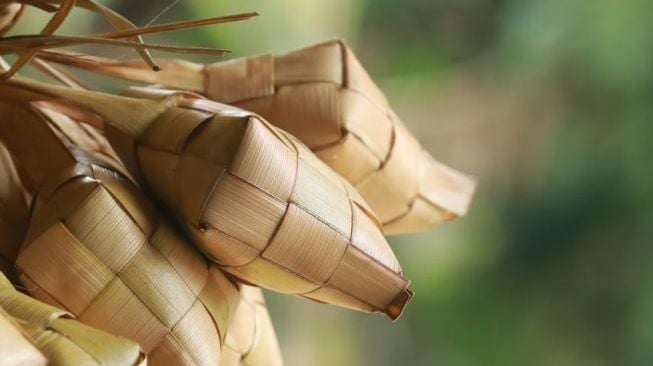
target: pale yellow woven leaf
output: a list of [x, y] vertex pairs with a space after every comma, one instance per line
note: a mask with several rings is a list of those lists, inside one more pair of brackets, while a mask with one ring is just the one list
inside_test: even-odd
[[12, 366], [46, 366], [47, 360], [43, 354], [35, 346], [28, 335], [24, 333], [19, 324], [8, 314], [0, 306], [0, 340], [0, 359], [3, 365]]
[[[45, 304], [19, 292], [0, 274], [0, 332], [2, 336], [0, 344], [0, 357], [3, 365], [45, 365], [47, 359], [47, 365], [115, 366], [145, 365], [145, 357], [137, 344], [126, 339], [114, 336], [83, 324], [71, 318], [70, 313]], [[11, 335], [5, 327], [14, 324], [14, 331]], [[25, 342], [31, 343], [32, 349], [26, 348]], [[4, 348], [12, 344], [15, 348]], [[10, 354], [12, 350], [17, 354]]]

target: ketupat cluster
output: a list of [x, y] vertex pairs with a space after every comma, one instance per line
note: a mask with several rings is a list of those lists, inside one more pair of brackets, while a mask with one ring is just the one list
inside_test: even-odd
[[[204, 66], [175, 60], [153, 61], [146, 50], [154, 47], [185, 52], [211, 50], [143, 44], [140, 34], [247, 18], [250, 14], [140, 28], [91, 0], [24, 1], [56, 13], [40, 37], [0, 37], [0, 51], [22, 53], [0, 86], [0, 136], [9, 152], [0, 144], [0, 240], [0, 269], [34, 298], [21, 295], [44, 309], [42, 313], [76, 318], [86, 328], [67, 338], [100, 364], [134, 364], [145, 360], [127, 340], [111, 341], [103, 331], [135, 341], [150, 365], [281, 365], [281, 356], [261, 291], [253, 285], [359, 311], [382, 312], [396, 320], [413, 295], [383, 234], [421, 230], [465, 213], [475, 186], [469, 178], [434, 161], [405, 128], [348, 47], [335, 40], [280, 56], [260, 56]], [[22, 335], [14, 349], [0, 348], [0, 357], [18, 364], [23, 356], [33, 357], [31, 364], [80, 362], [74, 352], [52, 353], [38, 334], [15, 327], [10, 319], [0, 323], [3, 337]], [[131, 88], [120, 96], [89, 91], [74, 77], [49, 63], [59, 62], [137, 81], [156, 83], [169, 88]], [[87, 37], [50, 36], [75, 5], [101, 13], [118, 31]], [[101, 43], [135, 48], [144, 60], [125, 62], [43, 49], [60, 47], [75, 43]], [[28, 61], [66, 86], [56, 86], [17, 76], [9, 77]], [[5, 31], [17, 20], [24, 5], [0, 1], [0, 30]], [[11, 301], [14, 292], [0, 291], [0, 307], [15, 318], [23, 305]], [[74, 326], [53, 326], [39, 322], [41, 331], [64, 333]], [[100, 357], [112, 347], [116, 356], [132, 357], [129, 362]], [[106, 346], [94, 348], [83, 342], [101, 342]]]
[[274, 57], [268, 54], [207, 65], [169, 60], [161, 61], [167, 71], [152, 74], [141, 61], [122, 61], [57, 52], [43, 52], [41, 58], [125, 79], [157, 84], [204, 94], [210, 99], [229, 104], [257, 113], [275, 125], [297, 137], [331, 168], [349, 181], [371, 206], [383, 225], [386, 234], [395, 234], [427, 229], [443, 221], [450, 220], [467, 212], [474, 188], [473, 180], [434, 160], [421, 146], [390, 108], [384, 95], [373, 82], [353, 53], [342, 41], [333, 40]]

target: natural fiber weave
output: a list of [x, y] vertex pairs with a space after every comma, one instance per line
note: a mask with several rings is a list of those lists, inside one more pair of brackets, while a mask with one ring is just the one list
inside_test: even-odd
[[[250, 366], [258, 365], [279, 366], [283, 364], [275, 333], [265, 303], [262, 292], [259, 288], [243, 285], [240, 289], [241, 297], [227, 331], [222, 349], [220, 361], [221, 366], [237, 365]], [[100, 131], [89, 125], [79, 123], [58, 113], [51, 108], [58, 109], [58, 105], [48, 105], [49, 108], [43, 108], [39, 110], [49, 117], [50, 125], [58, 136], [69, 145], [78, 147], [98, 159], [112, 161], [112, 166], [121, 164], [114, 151]]]
[[[297, 294], [316, 300], [365, 311], [383, 311], [394, 319], [399, 316], [412, 295], [395, 257], [383, 236], [377, 220], [364, 201], [352, 187], [320, 161], [300, 142], [252, 113], [187, 95], [176, 107], [168, 107], [153, 120], [138, 137], [135, 150], [120, 149], [125, 145], [118, 139], [109, 137], [121, 156], [134, 158], [132, 165], [139, 167], [149, 185], [163, 201], [177, 212], [200, 247], [228, 272], [245, 281], [284, 293]], [[162, 98], [169, 104], [179, 93], [144, 88], [132, 90], [131, 95], [153, 99]]]
[[0, 272], [10, 279], [12, 283], [16, 283], [16, 277], [14, 264], [26, 227], [28, 216], [28, 212], [26, 203], [21, 186], [19, 176], [11, 156], [2, 143], [0, 141]]
[[191, 247], [156, 211], [136, 187], [112, 167], [85, 154], [80, 150], [66, 148], [43, 121], [48, 118], [60, 128], [66, 125], [56, 120], [67, 117], [50, 112], [47, 117], [32, 107], [3, 103], [0, 107], [4, 120], [0, 125], [0, 136], [7, 137], [6, 143], [39, 185], [26, 238], [17, 260], [22, 281], [34, 297], [67, 310], [85, 323], [138, 342], [146, 353], [151, 365], [216, 365], [220, 358], [220, 347], [239, 299], [238, 288], [217, 269], [208, 266], [204, 258]]
[[248, 286], [241, 286], [241, 292], [242, 298], [233, 320], [228, 331], [222, 351], [220, 366], [253, 366], [257, 365], [274, 366], [279, 366], [283, 365], [281, 354], [274, 329], [260, 288]]
[[[15, 290], [11, 284], [0, 273], [0, 360], [3, 365], [45, 365], [47, 360], [47, 365], [106, 366], [118, 366], [145, 365], [145, 358], [137, 344], [126, 339], [108, 334], [72, 319], [69, 313], [38, 301]], [[13, 330], [7, 327], [13, 325]]]
[[[51, 128], [59, 138], [65, 145], [82, 151], [87, 155], [98, 161], [110, 165], [115, 170], [127, 177], [133, 182], [134, 180], [113, 149], [100, 129], [88, 122], [93, 119], [98, 117], [80, 110], [51, 103], [35, 103], [40, 107], [38, 111], [44, 115]], [[102, 122], [94, 121], [94, 125]]]
[[383, 224], [386, 233], [399, 233], [423, 229], [465, 213], [475, 186], [470, 179], [433, 160], [390, 108], [384, 95], [374, 83], [349, 48], [342, 41], [331, 41], [276, 57], [268, 55], [213, 64], [206, 67], [206, 93], [212, 99], [232, 104], [260, 114], [271, 122], [296, 136], [326, 163], [352, 183], [370, 205]]
[[348, 180], [361, 194], [380, 218], [386, 233], [401, 233], [425, 229], [464, 214], [467, 210], [476, 184], [468, 177], [436, 161], [428, 154], [391, 109], [384, 95], [374, 83], [350, 49], [341, 41], [329, 41], [276, 57], [266, 55], [238, 59], [204, 66], [180, 61], [161, 61], [167, 71], [162, 73], [151, 73], [138, 63], [62, 54], [43, 55], [48, 59], [123, 78], [165, 85], [206, 94], [211, 99], [230, 104], [258, 113], [272, 123], [296, 136], [329, 166]]
[[17, 21], [23, 11], [24, 7], [22, 4], [16, 3], [7, 3], [9, 4], [0, 5], [0, 35], [2, 35], [8, 31]]

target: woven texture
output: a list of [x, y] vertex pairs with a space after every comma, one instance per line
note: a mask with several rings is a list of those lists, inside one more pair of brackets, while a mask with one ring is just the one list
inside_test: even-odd
[[222, 350], [220, 366], [253, 366], [257, 365], [274, 366], [281, 366], [283, 363], [277, 339], [265, 303], [262, 292], [259, 287], [241, 286], [241, 292], [242, 298], [228, 332]]
[[[282, 366], [283, 364], [277, 340], [265, 303], [262, 292], [259, 288], [243, 285], [240, 290], [241, 297], [226, 333], [221, 352], [220, 365], [250, 365]], [[111, 161], [113, 165], [120, 165], [119, 159], [101, 132], [91, 126], [79, 123], [49, 108], [43, 108], [39, 110], [48, 117], [48, 122], [59, 138], [70, 146], [82, 149], [86, 153], [96, 158], [105, 161]]]
[[206, 66], [205, 92], [211, 99], [235, 105], [259, 114], [269, 121], [294, 135], [304, 143], [321, 159], [355, 186], [381, 220], [386, 233], [399, 233], [425, 229], [465, 213], [474, 189], [474, 182], [467, 177], [433, 160], [390, 108], [384, 95], [374, 83], [349, 48], [342, 41], [331, 41], [276, 57], [266, 55], [229, 61]]
[[[107, 164], [85, 155], [79, 150], [66, 148], [45, 123], [46, 116], [32, 109], [23, 109], [11, 104], [0, 104], [5, 121], [0, 127], [0, 134], [13, 137], [7, 144], [39, 184], [40, 189], [34, 204], [27, 235], [17, 261], [22, 281], [34, 297], [66, 310], [85, 323], [138, 342], [147, 355], [150, 365], [216, 365], [220, 358], [220, 349], [227, 327], [239, 301], [238, 288], [217, 269], [208, 266], [204, 258], [198, 253], [160, 216], [136, 187]], [[50, 169], [59, 174], [37, 174]], [[49, 161], [38, 158], [47, 151]], [[65, 124], [50, 120], [60, 127]]]
[[[92, 158], [110, 165], [112, 169], [117, 171], [134, 181], [109, 143], [101, 130], [86, 123], [91, 117], [75, 109], [63, 108], [60, 105], [48, 103], [40, 103], [39, 112], [45, 115], [49, 125], [55, 133], [65, 144], [71, 148], [80, 150]], [[80, 118], [81, 123], [73, 118]], [[73, 114], [69, 118], [68, 114]]]
[[166, 71], [159, 73], [148, 72], [141, 61], [126, 61], [66, 53], [45, 53], [40, 56], [50, 60], [129, 80], [133, 80], [201, 93], [216, 101], [235, 105], [258, 114], [294, 135], [311, 148], [315, 154], [358, 189], [374, 210], [382, 222], [386, 233], [400, 233], [426, 229], [466, 213], [475, 189], [475, 182], [468, 177], [436, 161], [428, 154], [391, 109], [384, 95], [377, 87], [351, 51], [342, 41], [329, 41], [276, 57], [265, 55], [239, 59], [208, 65], [195, 64], [179, 60], [162, 60]]
[[370, 312], [383, 311], [393, 319], [399, 316], [412, 294], [395, 257], [384, 238], [377, 220], [355, 189], [318, 159], [300, 142], [252, 113], [188, 95], [174, 107], [170, 106], [176, 93], [158, 89], [132, 89], [130, 95], [144, 98], [161, 99], [166, 107], [144, 126], [139, 126], [135, 146], [131, 138], [112, 128], [110, 120], [106, 129], [109, 140], [128, 166], [136, 167], [154, 193], [176, 213], [198, 245], [225, 270], [244, 281], [284, 293], [297, 294], [319, 301]]
[[9, 153], [0, 141], [0, 272], [5, 274], [13, 283], [16, 283], [16, 277], [14, 264], [26, 227], [28, 211], [17, 171], [13, 161]]
[[[47, 365], [112, 366], [124, 366], [145, 364], [145, 358], [137, 344], [126, 339], [114, 336], [71, 319], [69, 313], [38, 301], [15, 290], [5, 278], [0, 275], [0, 332], [2, 336], [0, 344], [0, 358], [3, 365], [45, 365], [47, 359]], [[11, 325], [15, 326], [12, 334], [5, 333], [6, 328], [2, 325]], [[5, 348], [6, 345], [12, 345], [16, 348]]]

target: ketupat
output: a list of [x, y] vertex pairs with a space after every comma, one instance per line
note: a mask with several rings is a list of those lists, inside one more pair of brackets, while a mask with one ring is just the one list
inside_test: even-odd
[[129, 98], [53, 86], [15, 77], [4, 89], [7, 94], [24, 93], [23, 97], [45, 98], [44, 95], [57, 96], [98, 113], [105, 119], [107, 138], [132, 173], [140, 174], [163, 203], [170, 207], [198, 245], [225, 270], [244, 281], [284, 293], [296, 294], [319, 301], [368, 312], [383, 312], [395, 320], [412, 297], [408, 282], [401, 274], [401, 268], [382, 234], [380, 224], [355, 189], [318, 159], [300, 142], [252, 113], [203, 99], [191, 94], [152, 89], [141, 89], [132, 93], [142, 98]]
[[146, 365], [146, 360], [137, 344], [121, 337], [117, 337], [83, 324], [72, 318], [70, 313], [41, 302], [17, 291], [7, 279], [0, 274], [0, 350], [0, 358], [2, 365], [31, 366], [43, 365], [60, 366], [70, 365], [83, 366], [125, 366]]
[[0, 103], [4, 121], [0, 126], [0, 136], [12, 138], [5, 141], [39, 187], [32, 210], [32, 216], [23, 246], [16, 262], [21, 281], [34, 297], [67, 310], [84, 323], [138, 342], [148, 356], [151, 365], [213, 365], [219, 361], [221, 344], [239, 299], [238, 287], [217, 269], [208, 266], [204, 258], [198, 253], [160, 216], [135, 186], [112, 167], [77, 150], [66, 148], [45, 123], [54, 113], [49, 113], [47, 117], [32, 106], [15, 103]]
[[397, 260], [383, 237], [377, 220], [358, 193], [340, 177], [321, 162], [299, 141], [250, 112], [176, 92], [145, 88], [133, 88], [130, 95], [169, 103], [172, 98], [183, 97], [156, 118], [137, 142], [136, 155], [140, 169], [155, 192], [183, 218], [196, 242], [228, 272], [245, 281], [284, 293], [297, 294], [318, 301], [369, 312], [383, 312], [393, 319], [398, 317], [412, 296]]
[[162, 73], [152, 73], [142, 63], [56, 53], [43, 53], [43, 58], [123, 78], [159, 84], [205, 94], [211, 99], [234, 105], [259, 114], [272, 123], [296, 136], [327, 164], [351, 183], [368, 202], [383, 224], [386, 233], [400, 233], [426, 229], [466, 213], [476, 185], [472, 179], [434, 160], [411, 134], [389, 106], [384, 94], [377, 87], [345, 42], [334, 40], [311, 46], [279, 56], [264, 55], [227, 61], [204, 66], [181, 61], [161, 61], [165, 67]]
[[182, 93], [149, 88], [132, 88], [130, 95], [170, 103], [172, 98], [182, 97], [157, 118], [137, 142], [135, 165], [139, 166], [149, 184], [163, 201], [174, 208], [187, 223], [191, 223], [189, 230], [197, 243], [228, 272], [245, 281], [284, 293], [299, 294], [310, 299], [369, 312], [382, 311], [394, 320], [399, 316], [412, 296], [398, 262], [383, 236], [377, 220], [365, 202], [349, 184], [325, 165], [295, 138], [249, 112]]
[[[258, 288], [241, 284], [240, 289], [241, 297], [226, 333], [220, 359], [220, 366], [239, 365], [253, 365], [281, 366], [283, 363], [275, 332], [266, 307], [262, 291]], [[121, 164], [106, 139], [99, 130], [87, 124], [77, 122], [70, 118], [66, 118], [49, 108], [42, 108], [41, 112], [50, 116], [49, 121], [59, 137], [70, 145], [80, 148], [85, 152], [102, 160], [108, 160], [117, 165]], [[93, 116], [81, 115], [82, 111], [75, 110], [76, 114], [87, 121]], [[56, 105], [50, 105], [47, 107], [61, 107]]]

